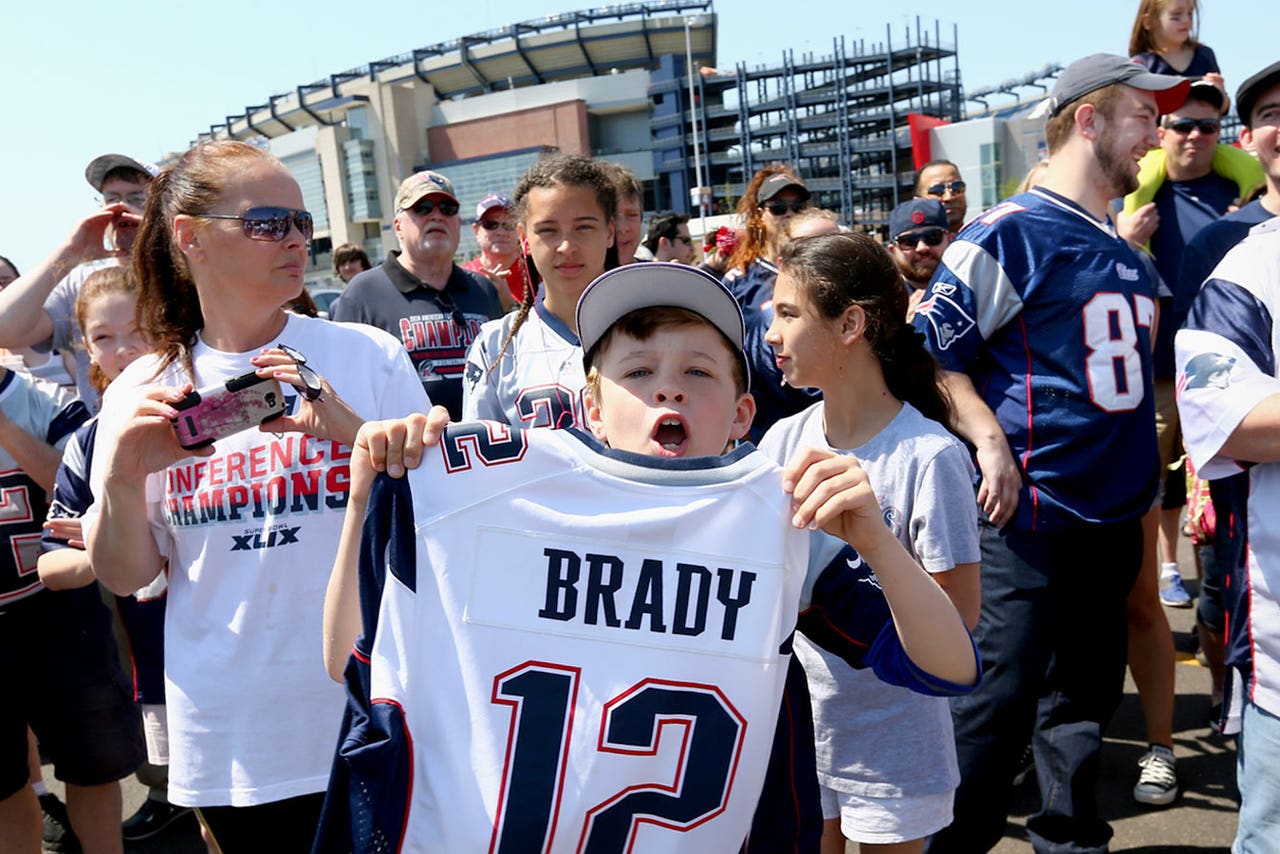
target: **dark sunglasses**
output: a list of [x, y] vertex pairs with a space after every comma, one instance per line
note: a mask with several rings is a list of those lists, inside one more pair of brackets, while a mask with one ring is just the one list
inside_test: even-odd
[[774, 216], [782, 216], [789, 212], [792, 213], [798, 213], [808, 207], [808, 201], [770, 201], [760, 206]]
[[1211, 118], [1199, 119], [1191, 118], [1183, 118], [1166, 122], [1164, 127], [1182, 135], [1188, 135], [1194, 130], [1199, 130], [1202, 135], [1211, 135], [1219, 133], [1221, 129], [1221, 120]]
[[946, 236], [943, 229], [939, 228], [901, 234], [894, 241], [901, 250], [912, 250], [916, 248], [919, 242], [923, 241], [928, 247], [935, 247], [941, 244]]
[[[487, 231], [492, 231], [500, 229], [508, 232], [515, 230], [515, 224], [509, 221], [485, 220], [481, 220], [479, 223], [482, 228]], [[441, 212], [445, 212], [443, 208]]]
[[470, 345], [470, 335], [469, 326], [463, 312], [458, 308], [451, 295], [442, 290], [433, 294], [433, 297], [442, 311], [449, 315], [451, 321], [459, 330], [464, 344]]
[[295, 226], [305, 241], [310, 241], [314, 231], [314, 223], [311, 213], [304, 210], [296, 210], [279, 207], [255, 207], [248, 210], [242, 215], [200, 214], [200, 218], [241, 221], [243, 234], [251, 240], [271, 242], [281, 242], [288, 236], [291, 226]]
[[320, 375], [313, 369], [307, 365], [306, 357], [300, 351], [280, 342], [277, 347], [296, 364], [303, 387], [294, 386], [305, 399], [312, 402], [320, 401], [323, 391], [323, 385]]
[[942, 196], [945, 192], [949, 191], [954, 195], [958, 195], [963, 194], [966, 190], [966, 183], [960, 179], [956, 181], [936, 183], [926, 188], [926, 195], [933, 196]]
[[422, 198], [407, 209], [416, 216], [423, 217], [430, 215], [438, 208], [443, 216], [450, 217], [458, 213], [460, 206], [458, 202], [442, 199], [438, 201], [428, 198]]

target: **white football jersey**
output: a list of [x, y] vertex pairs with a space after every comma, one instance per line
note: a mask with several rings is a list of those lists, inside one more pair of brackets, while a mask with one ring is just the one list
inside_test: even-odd
[[[350, 757], [353, 823], [363, 842], [396, 843], [405, 851], [714, 852], [736, 851], [749, 830], [770, 753], [794, 625], [821, 569], [852, 554], [840, 542], [793, 529], [778, 466], [747, 447], [720, 458], [667, 460], [606, 450], [578, 431], [512, 430], [494, 422], [451, 424], [436, 452], [403, 480], [379, 479], [370, 502], [361, 559], [362, 608], [376, 627], [357, 643], [356, 660], [368, 662], [368, 684], [354, 684], [353, 694], [367, 690], [371, 725], [350, 727], [340, 754]], [[878, 586], [868, 583], [868, 601], [884, 605]]]
[[539, 298], [504, 353], [502, 348], [516, 317], [514, 313], [485, 323], [468, 351], [463, 394], [463, 420], [494, 420], [523, 428], [550, 427], [559, 429], [585, 425], [582, 396], [586, 383], [582, 349], [574, 331], [549, 312]]

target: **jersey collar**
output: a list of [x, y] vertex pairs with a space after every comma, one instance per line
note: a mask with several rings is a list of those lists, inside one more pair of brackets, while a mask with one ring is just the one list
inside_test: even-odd
[[1099, 220], [1073, 200], [1042, 187], [1038, 186], [1028, 191], [1032, 194], [1040, 196], [1055, 205], [1077, 215], [1105, 232], [1110, 236], [1119, 239], [1115, 228], [1114, 223], [1111, 219]]
[[571, 345], [581, 347], [580, 340], [575, 332], [566, 324], [549, 310], [545, 308], [543, 295], [538, 295], [533, 307], [543, 324], [547, 326]]

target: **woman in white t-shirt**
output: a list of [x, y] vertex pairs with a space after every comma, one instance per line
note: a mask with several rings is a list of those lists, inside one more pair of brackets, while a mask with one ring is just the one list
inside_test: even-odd
[[[331, 323], [285, 310], [301, 293], [312, 224], [297, 183], [279, 160], [244, 142], [222, 141], [197, 144], [154, 181], [134, 251], [139, 320], [158, 352], [135, 361], [111, 386], [104, 399], [92, 471], [97, 513], [85, 521], [90, 559], [105, 585], [121, 594], [144, 586], [169, 561], [170, 588], [165, 631], [167, 696], [171, 743], [170, 800], [196, 808], [222, 851], [307, 851], [316, 825], [344, 703], [341, 688], [328, 679], [320, 654], [323, 595], [348, 495], [350, 445], [363, 419], [401, 417], [430, 406], [401, 343], [378, 329]], [[171, 425], [175, 404], [189, 389], [207, 387], [248, 372], [281, 381], [287, 412], [260, 429], [250, 428], [195, 451], [181, 449]]]
[[[779, 421], [765, 434], [759, 449], [782, 464], [810, 445], [857, 456], [880, 502], [887, 526], [948, 594], [971, 630], [976, 623], [980, 604], [978, 528], [973, 493], [973, 468], [965, 447], [942, 426], [951, 420], [948, 402], [938, 384], [937, 367], [919, 335], [905, 322], [908, 294], [894, 263], [883, 247], [865, 234], [851, 233], [802, 238], [785, 246], [773, 295], [774, 319], [766, 335], [788, 385], [820, 388], [825, 398], [799, 414]], [[823, 852], [844, 852], [846, 838], [860, 843], [864, 852], [921, 852], [926, 837], [950, 823], [958, 771], [948, 702], [880, 682], [867, 671], [857, 671], [797, 634], [794, 651], [806, 670], [813, 701], [818, 772], [823, 798]]]

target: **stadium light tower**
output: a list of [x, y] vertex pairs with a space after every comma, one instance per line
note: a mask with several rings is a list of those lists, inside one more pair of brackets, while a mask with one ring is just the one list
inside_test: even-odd
[[697, 204], [699, 210], [701, 234], [705, 237], [706, 231], [707, 199], [708, 191], [703, 185], [703, 177], [698, 126], [698, 115], [695, 104], [694, 73], [692, 58], [690, 27], [701, 22], [701, 18], [692, 16], [683, 18], [686, 47], [686, 71], [688, 82], [690, 113], [693, 135], [696, 185], [691, 192], [691, 201]]

